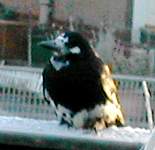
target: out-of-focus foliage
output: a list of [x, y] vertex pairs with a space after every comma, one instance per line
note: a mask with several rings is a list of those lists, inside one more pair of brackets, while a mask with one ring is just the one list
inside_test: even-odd
[[11, 20], [13, 20], [17, 18], [17, 14], [12, 8], [6, 7], [1, 3], [0, 4], [0, 19]]

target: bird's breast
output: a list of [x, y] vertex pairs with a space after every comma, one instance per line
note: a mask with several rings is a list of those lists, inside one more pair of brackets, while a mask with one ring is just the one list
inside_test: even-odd
[[78, 111], [84, 108], [94, 107], [94, 105], [98, 102], [103, 101], [104, 97], [101, 83], [100, 79], [100, 75], [97, 69], [95, 72], [95, 70], [89, 63], [81, 65], [83, 64], [70, 65], [58, 71], [55, 70], [52, 66], [45, 68], [43, 75], [44, 81], [44, 82], [49, 93], [53, 100], [57, 103], [65, 106], [70, 109], [74, 111]]

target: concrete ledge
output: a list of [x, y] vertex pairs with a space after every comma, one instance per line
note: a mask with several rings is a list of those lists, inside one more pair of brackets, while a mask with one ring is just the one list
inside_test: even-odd
[[22, 147], [22, 149], [28, 147], [29, 150], [32, 149], [40, 149], [68, 150], [113, 150], [139, 150], [143, 145], [143, 143], [134, 143], [122, 142], [110, 141], [93, 139], [79, 138], [65, 137], [52, 135], [38, 134], [34, 134], [27, 133], [29, 134], [18, 132], [14, 132], [0, 131], [0, 150], [1, 148], [1, 147], [8, 148], [12, 149], [12, 146], [17, 148]]

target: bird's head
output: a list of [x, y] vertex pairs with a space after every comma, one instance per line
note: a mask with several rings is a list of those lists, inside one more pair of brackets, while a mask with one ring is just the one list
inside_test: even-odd
[[73, 55], [86, 57], [90, 55], [92, 52], [92, 50], [87, 40], [80, 34], [76, 32], [64, 32], [66, 33], [62, 33], [54, 39], [52, 40], [43, 41], [39, 43], [39, 45], [48, 49], [51, 50], [55, 51], [55, 54], [58, 56], [62, 56]]

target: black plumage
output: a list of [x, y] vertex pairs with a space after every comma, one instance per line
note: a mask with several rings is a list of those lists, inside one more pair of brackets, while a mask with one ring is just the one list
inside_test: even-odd
[[[61, 121], [71, 126], [79, 128], [90, 128], [101, 129], [109, 126], [114, 124], [117, 125], [124, 125], [124, 120], [121, 106], [119, 101], [117, 89], [115, 84], [111, 77], [111, 73], [109, 67], [106, 65], [104, 65], [100, 58], [96, 56], [94, 52], [85, 38], [78, 33], [74, 32], [65, 32], [59, 36], [54, 40], [41, 42], [40, 45], [47, 48], [55, 51], [55, 55], [51, 57], [51, 59], [44, 69], [43, 72], [43, 92], [46, 100], [49, 102], [49, 98], [53, 100], [55, 105], [55, 110], [57, 115]], [[110, 110], [114, 108], [117, 111]]]

